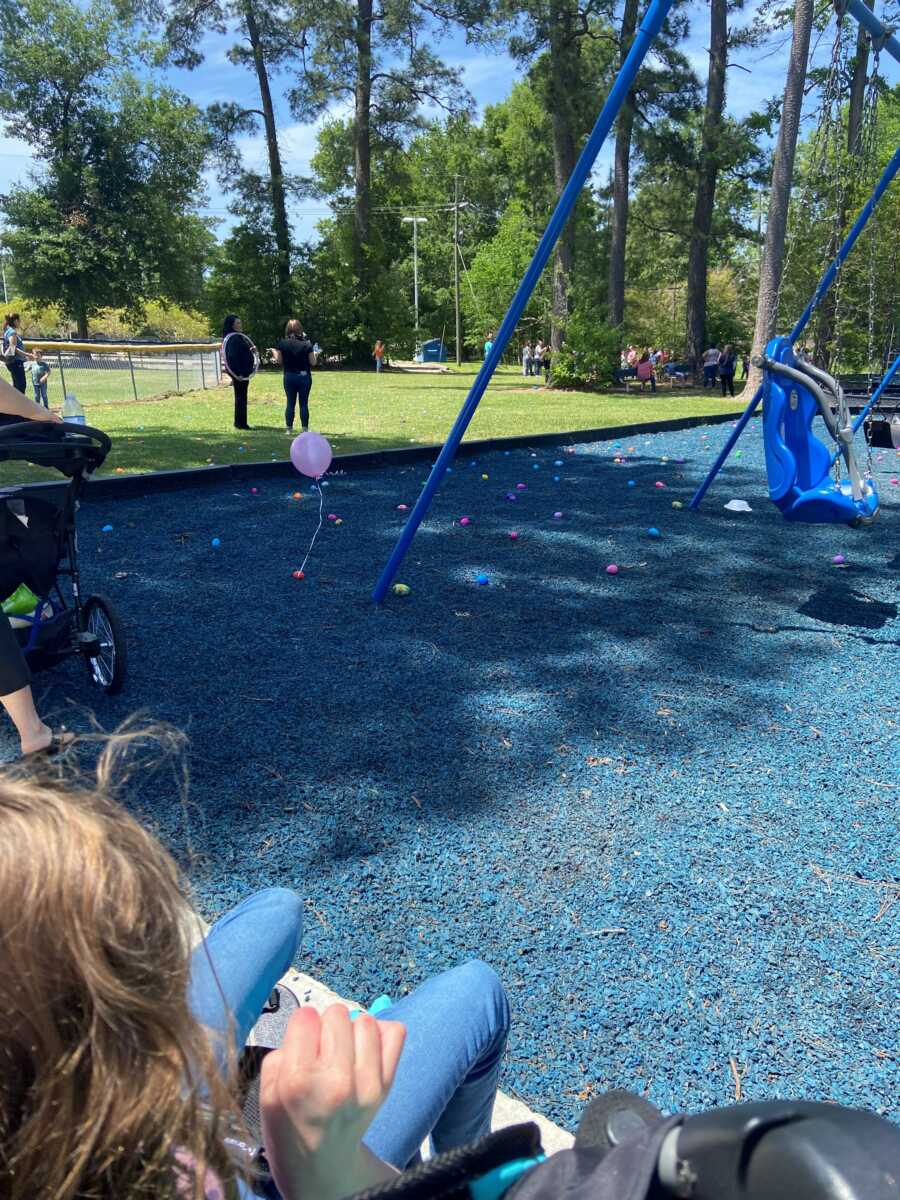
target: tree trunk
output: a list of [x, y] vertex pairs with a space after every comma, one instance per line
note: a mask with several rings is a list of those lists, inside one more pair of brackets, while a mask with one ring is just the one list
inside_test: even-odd
[[709, 67], [700, 159], [697, 175], [697, 187], [688, 256], [687, 291], [687, 333], [689, 357], [696, 367], [706, 346], [707, 275], [710, 237], [719, 165], [720, 139], [725, 99], [725, 81], [727, 46], [727, 0], [711, 0]]
[[[857, 32], [856, 50], [852, 65], [851, 85], [848, 106], [846, 149], [851, 162], [860, 155], [863, 149], [861, 138], [868, 67], [869, 39], [863, 26], [859, 24]], [[830, 352], [836, 329], [837, 305], [837, 288], [833, 287], [823, 299], [818, 313], [815, 341], [815, 356], [818, 361], [829, 364]], [[837, 253], [847, 230], [851, 199], [852, 182], [843, 188], [835, 228], [831, 235], [827, 251], [827, 261], [831, 262]], [[855, 164], [844, 177], [852, 181], [857, 178]], [[865, 0], [868, 6], [872, 7], [871, 0]]]
[[357, 0], [357, 11], [355, 36], [356, 58], [355, 102], [353, 132], [354, 146], [354, 186], [355, 190], [353, 224], [353, 265], [357, 301], [361, 311], [365, 303], [367, 284], [366, 262], [370, 231], [371, 141], [370, 126], [372, 55], [372, 30], [373, 0]]
[[[795, 0], [792, 42], [782, 107], [781, 121], [774, 158], [768, 212], [766, 235], [760, 270], [760, 282], [752, 354], [760, 354], [774, 333], [777, 310], [777, 301], [781, 283], [792, 180], [807, 69], [813, 14], [813, 0]], [[752, 365], [744, 390], [748, 396], [756, 391], [761, 380], [761, 372]]]
[[[569, 0], [554, 0], [551, 13], [549, 50], [550, 54], [550, 103], [552, 115], [554, 175], [556, 195], [560, 196], [573, 172], [576, 161], [576, 133], [572, 100], [577, 91], [579, 48], [577, 37], [572, 28], [574, 14]], [[575, 219], [573, 211], [562, 231], [554, 253], [551, 342], [552, 351], [558, 352], [562, 345], [565, 325], [569, 312], [569, 291], [575, 256]]]
[[[608, 287], [608, 322], [613, 328], [621, 325], [624, 319], [625, 301], [625, 260], [629, 203], [629, 177], [631, 144], [635, 117], [634, 94], [633, 88], [626, 98], [617, 120], [613, 172], [613, 207], [611, 229]], [[621, 68], [633, 42], [638, 19], [638, 0], [625, 0], [620, 37], [619, 64]]]
[[252, 0], [244, 0], [244, 15], [259, 86], [268, 154], [274, 237], [276, 246], [276, 282], [281, 322], [285, 321], [292, 315], [290, 234], [286, 210], [285, 182], [278, 140], [276, 123], [266, 62]]
[[89, 335], [87, 309], [81, 306], [76, 314], [76, 325], [78, 338], [85, 341]]
[[[869, 37], [864, 27], [859, 23], [857, 33], [856, 52], [853, 60], [850, 96], [848, 106], [848, 137], [847, 141], [848, 151], [851, 155], [859, 155], [863, 149], [860, 139], [863, 118], [869, 56]], [[873, 0], [863, 0], [869, 8], [873, 8]]]

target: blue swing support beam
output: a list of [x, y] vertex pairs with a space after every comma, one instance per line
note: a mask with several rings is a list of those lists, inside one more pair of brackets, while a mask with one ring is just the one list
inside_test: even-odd
[[[900, 147], [898, 147], [885, 168], [871, 196], [861, 211], [834, 259], [822, 277], [811, 299], [790, 333], [789, 339], [792, 346], [803, 332], [812, 316], [834, 282], [840, 269], [878, 204], [900, 168]], [[689, 509], [696, 509], [732, 451], [763, 398], [764, 388], [761, 384], [745, 409], [715, 462], [689, 503]], [[885, 47], [900, 63], [900, 45], [894, 37], [888, 35], [886, 28], [864, 4], [859, 4], [869, 18], [862, 22], [871, 33], [873, 24], [877, 26], [885, 40]], [[849, 0], [848, 11], [857, 16], [855, 6], [858, 0]], [[838, 459], [839, 450], [832, 461]]]
[[508, 344], [565, 225], [645, 58], [660, 31], [674, 0], [651, 0], [628, 54], [610, 91], [569, 180], [559, 199], [548, 224], [493, 342], [493, 346], [477, 375], [443, 447], [373, 591], [373, 600], [377, 603], [383, 600], [392, 583], [422, 520], [425, 516]]

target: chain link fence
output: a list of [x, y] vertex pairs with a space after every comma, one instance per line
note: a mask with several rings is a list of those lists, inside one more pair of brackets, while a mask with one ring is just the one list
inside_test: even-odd
[[[216, 387], [222, 381], [218, 343], [189, 343], [177, 345], [115, 345], [79, 343], [43, 343], [28, 341], [25, 347], [28, 351], [37, 350], [49, 367], [48, 398], [52, 407], [61, 406], [66, 393], [74, 393], [83, 404], [140, 401], [196, 389]], [[29, 395], [33, 394], [31, 364], [25, 363]]]

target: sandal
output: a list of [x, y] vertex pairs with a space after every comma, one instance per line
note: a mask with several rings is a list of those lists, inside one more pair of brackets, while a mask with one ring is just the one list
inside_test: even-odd
[[73, 744], [75, 740], [75, 734], [69, 731], [52, 732], [50, 741], [47, 746], [22, 754], [22, 759], [29, 759], [41, 757], [51, 758], [67, 751]]

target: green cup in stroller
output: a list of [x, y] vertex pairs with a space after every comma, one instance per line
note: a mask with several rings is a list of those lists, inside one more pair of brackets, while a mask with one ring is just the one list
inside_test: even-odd
[[111, 600], [97, 593], [82, 599], [77, 555], [76, 514], [86, 478], [103, 463], [112, 445], [103, 431], [78, 424], [23, 422], [0, 425], [0, 461], [24, 461], [55, 469], [69, 481], [63, 490], [40, 494], [21, 488], [9, 488], [0, 493], [0, 596], [7, 597], [2, 606], [32, 671], [50, 668], [77, 654], [83, 658], [94, 682], [111, 695], [123, 687], [126, 671], [126, 650], [123, 624]]

